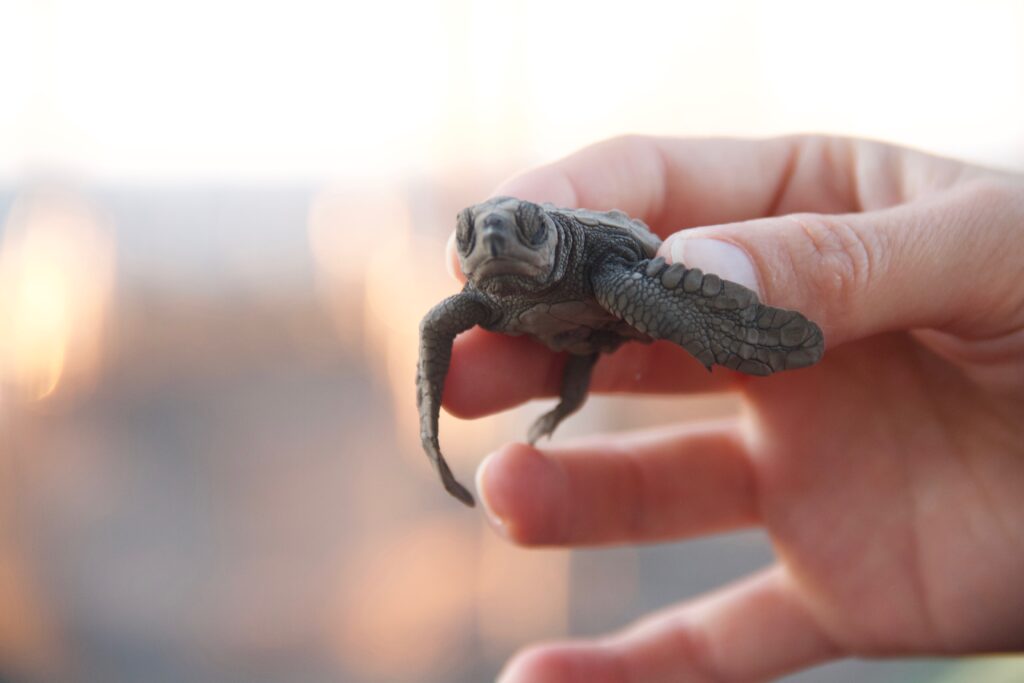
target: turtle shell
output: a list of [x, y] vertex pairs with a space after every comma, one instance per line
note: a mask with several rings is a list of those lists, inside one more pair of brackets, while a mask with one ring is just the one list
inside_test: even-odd
[[569, 216], [585, 226], [617, 232], [632, 237], [637, 243], [641, 245], [647, 258], [654, 258], [660, 245], [661, 241], [641, 219], [633, 218], [619, 210], [612, 210], [603, 212], [586, 209], [570, 209], [556, 207], [550, 204], [543, 204], [542, 208], [549, 212]]

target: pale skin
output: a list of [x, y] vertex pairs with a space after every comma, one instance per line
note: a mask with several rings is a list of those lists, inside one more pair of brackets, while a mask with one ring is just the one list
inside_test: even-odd
[[[598, 362], [591, 389], [596, 392], [741, 392], [746, 410], [740, 419], [602, 436], [538, 449], [512, 443], [487, 458], [478, 470], [477, 487], [494, 527], [512, 542], [529, 546], [585, 546], [677, 540], [748, 527], [764, 528], [776, 549], [776, 564], [734, 585], [662, 611], [605, 638], [533, 645], [512, 658], [501, 675], [502, 683], [746, 682], [766, 680], [834, 658], [1022, 651], [1024, 643], [1024, 178], [872, 142], [818, 137], [793, 137], [759, 141], [628, 138], [607, 141], [508, 181], [495, 193], [568, 207], [618, 208], [643, 219], [666, 240], [660, 255], [701, 268], [708, 252], [694, 237], [731, 243], [751, 260], [744, 274], [767, 304], [800, 310], [822, 327], [828, 347], [823, 361], [811, 368], [754, 379], [718, 367], [710, 374], [683, 350], [668, 343], [629, 344]], [[458, 337], [446, 383], [445, 407], [460, 417], [477, 417], [557, 392], [563, 359], [535, 342], [473, 330]]]

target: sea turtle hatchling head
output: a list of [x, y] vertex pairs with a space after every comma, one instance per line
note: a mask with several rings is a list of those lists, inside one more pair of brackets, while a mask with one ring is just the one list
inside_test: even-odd
[[580, 408], [587, 394], [590, 373], [599, 355], [630, 341], [666, 340], [687, 349], [709, 371], [715, 364], [755, 376], [802, 368], [816, 363], [823, 354], [824, 342], [820, 328], [798, 312], [763, 305], [752, 290], [681, 263], [669, 264], [655, 255], [661, 242], [644, 223], [619, 211], [600, 212], [584, 209], [567, 209], [501, 196], [464, 209], [457, 216], [456, 243], [460, 263], [468, 281], [462, 291], [437, 305], [422, 319], [417, 384], [422, 444], [450, 494], [473, 506], [473, 496], [455, 480], [440, 451], [437, 428], [441, 397], [455, 335], [474, 326], [513, 335], [530, 335], [553, 350], [567, 353], [559, 404], [536, 421], [527, 435], [531, 443], [552, 433], [560, 421]]
[[532, 291], [546, 286], [555, 275], [556, 254], [559, 241], [558, 226], [539, 205], [506, 197], [499, 197], [459, 212], [456, 224], [456, 244], [460, 265], [469, 282], [482, 291]]

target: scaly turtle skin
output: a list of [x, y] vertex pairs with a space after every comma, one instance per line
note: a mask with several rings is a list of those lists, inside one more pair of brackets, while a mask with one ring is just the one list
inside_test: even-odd
[[716, 364], [755, 376], [812, 365], [821, 358], [825, 344], [819, 327], [799, 313], [763, 305], [754, 292], [738, 284], [654, 257], [661, 241], [643, 223], [618, 211], [602, 212], [558, 208], [501, 196], [463, 210], [457, 218], [457, 247], [461, 266], [468, 280], [463, 290], [434, 307], [422, 321], [417, 393], [423, 447], [438, 470], [447, 491], [470, 507], [474, 498], [453, 476], [439, 448], [438, 421], [442, 392], [455, 336], [475, 326], [512, 335], [529, 334], [555, 351], [569, 353], [563, 376], [560, 403], [534, 423], [529, 432], [529, 443], [550, 435], [563, 419], [577, 410], [585, 400], [593, 367], [600, 353], [611, 352], [626, 341], [670, 340], [693, 354], [708, 370]]

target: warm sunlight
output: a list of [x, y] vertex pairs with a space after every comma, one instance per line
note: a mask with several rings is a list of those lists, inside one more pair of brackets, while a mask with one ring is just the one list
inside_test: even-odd
[[802, 0], [781, 2], [665, 3], [641, 0], [625, 8], [576, 0], [554, 3], [531, 0], [500, 6], [463, 0], [404, 3], [302, 2], [276, 5], [192, 0], [161, 6], [119, 0], [15, 2], [11, 10], [27, 29], [6, 35], [0, 46], [4, 106], [0, 112], [0, 177], [54, 166], [101, 177], [168, 178], [387, 178], [394, 174], [425, 174], [448, 168], [495, 168], [553, 157], [605, 136], [623, 133], [766, 135], [808, 130], [885, 138], [950, 154], [1009, 162], [1012, 148], [1024, 146], [1024, 5], [1010, 1], [955, 3], [869, 1], [841, 7]]
[[45, 191], [21, 197], [10, 212], [0, 255], [0, 379], [28, 398], [41, 399], [53, 393], [62, 379], [70, 375], [82, 382], [94, 374], [99, 358], [102, 329], [111, 294], [113, 271], [113, 248], [95, 211], [79, 198], [68, 193]]

